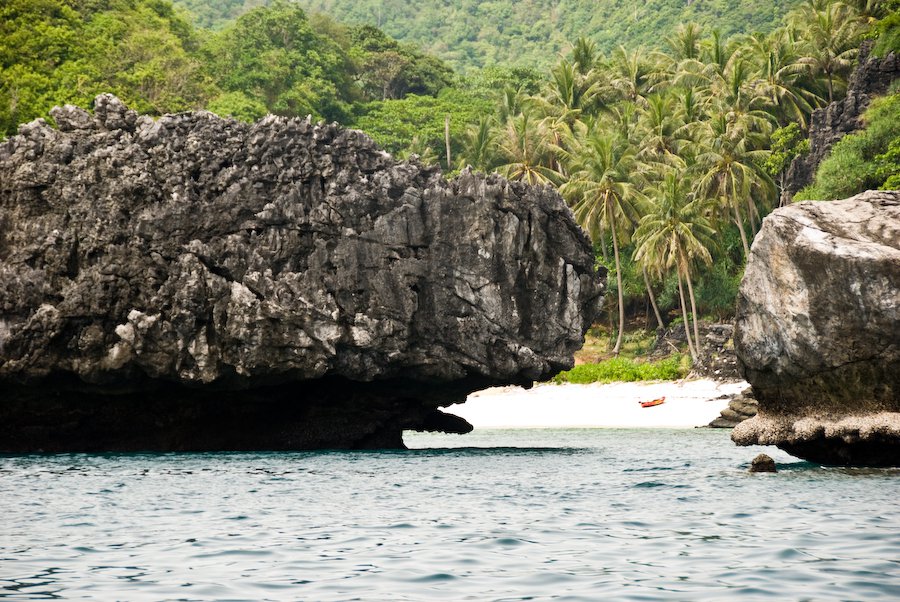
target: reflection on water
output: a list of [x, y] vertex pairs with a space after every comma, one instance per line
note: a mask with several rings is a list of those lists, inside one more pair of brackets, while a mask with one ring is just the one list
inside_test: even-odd
[[900, 521], [894, 512], [900, 489], [897, 470], [823, 468], [766, 448], [779, 464], [778, 474], [748, 474], [749, 461], [761, 449], [735, 448], [723, 431], [532, 430], [524, 431], [480, 431], [464, 436], [408, 435], [409, 452], [348, 452], [1, 456], [0, 467], [0, 599], [345, 600], [702, 599], [900, 599]]

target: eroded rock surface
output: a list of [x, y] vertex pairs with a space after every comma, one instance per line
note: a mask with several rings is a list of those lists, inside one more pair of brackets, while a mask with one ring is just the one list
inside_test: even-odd
[[0, 450], [123, 449], [292, 449], [322, 447], [400, 447], [403, 428], [466, 431], [466, 421], [436, 411], [487, 385], [529, 383], [568, 367], [601, 303], [606, 274], [596, 274], [590, 244], [555, 191], [465, 172], [449, 183], [434, 169], [396, 161], [360, 132], [271, 116], [251, 126], [201, 112], [152, 118], [131, 112], [114, 96], [97, 97], [93, 114], [71, 106], [52, 110], [58, 130], [37, 119], [0, 146], [0, 411]]
[[755, 240], [738, 296], [735, 349], [745, 377], [751, 384], [760, 409], [757, 416], [736, 426], [731, 437], [739, 445], [775, 445], [801, 458], [828, 464], [900, 465], [900, 192], [870, 191], [847, 200], [830, 202], [803, 202], [777, 210], [764, 220], [763, 228]]

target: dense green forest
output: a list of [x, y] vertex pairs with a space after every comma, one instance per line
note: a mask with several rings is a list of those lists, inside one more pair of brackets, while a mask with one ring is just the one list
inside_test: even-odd
[[[611, 269], [610, 332], [616, 333], [614, 351], [620, 350], [627, 316], [647, 315], [646, 326], [681, 321], [687, 326], [691, 354], [696, 355], [699, 336], [695, 316], [726, 318], [733, 310], [736, 290], [750, 246], [764, 216], [777, 203], [781, 175], [793, 157], [806, 150], [806, 131], [812, 111], [843, 95], [861, 41], [875, 37], [875, 53], [883, 55], [900, 46], [898, 2], [805, 0], [770, 32], [728, 37], [692, 22], [659, 33], [660, 49], [619, 46], [608, 52], [588, 36], [573, 39], [570, 51], [542, 72], [529, 67], [492, 67], [459, 74], [440, 60], [369, 25], [346, 25], [283, 1], [251, 9], [218, 31], [197, 29], [166, 0], [8, 0], [0, 6], [0, 135], [15, 133], [17, 124], [46, 115], [54, 104], [88, 105], [96, 93], [113, 92], [134, 108], [150, 114], [202, 108], [249, 121], [268, 113], [333, 120], [364, 130], [395, 155], [440, 163], [449, 175], [468, 165], [516, 179], [556, 186], [594, 240], [599, 261]], [[869, 187], [896, 187], [900, 178], [900, 99], [895, 91], [874, 103], [865, 117], [866, 128], [838, 144], [803, 197], [839, 198]]]
[[[620, 45], [661, 47], [661, 33], [672, 30], [681, 22], [694, 22], [709, 30], [716, 29], [724, 36], [774, 29], [786, 12], [799, 4], [799, 0], [649, 0], [642, 2], [619, 0], [507, 0], [486, 2], [474, 0], [424, 0], [414, 3], [396, 0], [295, 0], [306, 10], [326, 14], [343, 23], [374, 25], [398, 40], [414, 43], [463, 72], [490, 65], [548, 67], [579, 37], [586, 37], [596, 42], [601, 51], [608, 52]], [[262, 4], [265, 0], [175, 0], [192, 14], [196, 23], [202, 27], [219, 28], [246, 10]]]

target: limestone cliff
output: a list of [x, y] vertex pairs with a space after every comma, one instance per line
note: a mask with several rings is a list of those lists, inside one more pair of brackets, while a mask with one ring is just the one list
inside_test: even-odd
[[808, 154], [795, 158], [787, 170], [781, 203], [783, 205], [789, 204], [796, 193], [802, 188], [812, 183], [819, 165], [825, 159], [833, 145], [845, 135], [859, 130], [863, 125], [860, 119], [874, 97], [885, 94], [894, 80], [900, 76], [900, 58], [893, 51], [885, 57], [869, 57], [873, 43], [865, 42], [860, 49], [859, 64], [851, 76], [845, 97], [813, 112], [810, 121], [810, 130], [809, 134], [810, 150]]
[[767, 217], [755, 241], [738, 296], [735, 339], [737, 357], [759, 403], [759, 415], [736, 426], [731, 436], [739, 445], [775, 445], [799, 457], [830, 464], [900, 465], [900, 192], [871, 191], [846, 200], [830, 202], [804, 202], [778, 209]]
[[327, 447], [400, 447], [403, 428], [466, 431], [465, 421], [436, 411], [478, 388], [493, 384], [529, 383], [568, 367], [602, 301], [606, 274], [597, 275], [590, 243], [554, 190], [468, 173], [446, 182], [437, 170], [410, 162], [398, 163], [359, 131], [270, 116], [251, 126], [203, 112], [167, 115], [157, 120], [131, 112], [117, 98], [105, 94], [95, 100], [94, 114], [69, 106], [52, 110], [57, 130], [39, 120], [21, 127], [19, 134], [0, 145], [0, 388], [0, 450], [121, 449], [289, 449]]

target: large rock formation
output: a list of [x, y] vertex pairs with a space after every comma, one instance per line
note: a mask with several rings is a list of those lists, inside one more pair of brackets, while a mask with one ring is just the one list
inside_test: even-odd
[[754, 243], [738, 296], [735, 348], [746, 379], [751, 383], [759, 405], [759, 415], [736, 426], [731, 437], [739, 445], [775, 445], [799, 457], [828, 464], [900, 465], [900, 192], [871, 191], [846, 200], [830, 202], [804, 202], [774, 211], [765, 221]]
[[415, 162], [397, 163], [360, 132], [271, 116], [251, 126], [201, 112], [150, 118], [128, 110], [114, 96], [97, 97], [93, 114], [71, 106], [51, 111], [58, 130], [37, 119], [0, 147], [0, 451], [126, 449], [267, 449], [400, 447], [402, 429], [467, 430], [467, 422], [436, 410], [490, 384], [527, 384], [569, 367], [600, 304], [606, 280], [595, 272], [591, 245], [555, 191], [465, 172], [451, 182]]
[[884, 57], [869, 57], [873, 42], [867, 41], [860, 48], [858, 65], [851, 76], [845, 97], [813, 112], [810, 121], [810, 150], [808, 154], [795, 158], [788, 169], [782, 194], [781, 204], [786, 206], [800, 189], [812, 183], [819, 165], [829, 153], [833, 145], [845, 135], [859, 130], [862, 126], [861, 117], [874, 97], [885, 94], [894, 80], [900, 76], [900, 58], [893, 51]]

